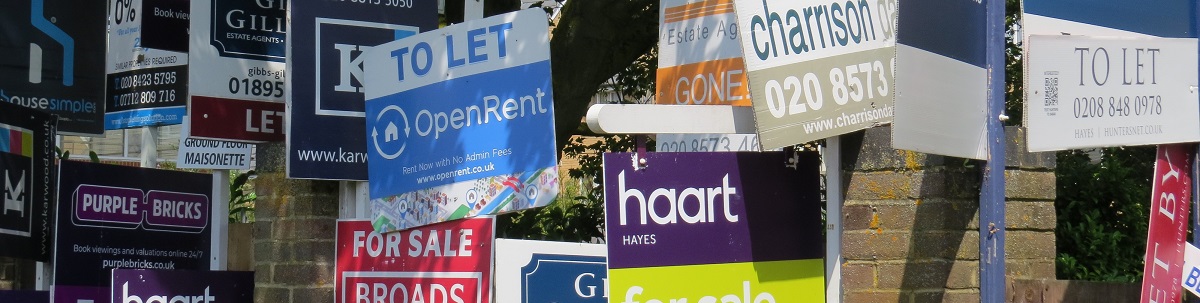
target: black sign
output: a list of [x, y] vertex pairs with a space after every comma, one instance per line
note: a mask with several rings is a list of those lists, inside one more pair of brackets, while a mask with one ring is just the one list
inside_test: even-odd
[[217, 49], [221, 56], [226, 57], [285, 62], [287, 23], [287, 0], [212, 0], [211, 45]]
[[53, 115], [7, 103], [0, 103], [0, 179], [3, 183], [0, 207], [0, 256], [6, 256], [44, 261], [49, 261], [52, 244], [50, 240], [52, 223], [50, 214], [53, 190], [54, 144], [57, 120]]
[[36, 109], [59, 116], [62, 132], [98, 135], [103, 133], [105, 56], [106, 1], [42, 0], [16, 0], [12, 1], [0, 1], [0, 55], [0, 95], [0, 100]]
[[142, 7], [143, 11], [142, 18], [142, 38], [144, 47], [185, 53], [189, 51], [190, 0], [142, 0]]
[[435, 1], [384, 1], [374, 2], [306, 1], [294, 3], [290, 9], [292, 15], [291, 68], [291, 90], [288, 94], [291, 106], [289, 128], [289, 149], [288, 176], [293, 178], [351, 180], [367, 180], [366, 156], [368, 151], [365, 134], [363, 80], [363, 53], [372, 47], [437, 28], [437, 10]]
[[71, 161], [62, 161], [60, 165], [59, 197], [54, 265], [54, 302], [77, 302], [81, 300], [92, 300], [96, 303], [107, 303], [112, 268], [208, 270], [210, 266], [211, 207], [212, 175]]

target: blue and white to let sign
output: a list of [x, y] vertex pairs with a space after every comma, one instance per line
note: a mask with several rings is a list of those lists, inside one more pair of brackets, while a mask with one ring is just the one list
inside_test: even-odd
[[500, 213], [547, 205], [558, 193], [558, 173], [555, 147], [548, 22], [543, 11], [532, 9], [470, 21], [377, 46], [365, 53], [366, 137], [368, 148], [368, 173], [373, 224], [376, 230], [382, 232], [405, 229], [460, 218]]

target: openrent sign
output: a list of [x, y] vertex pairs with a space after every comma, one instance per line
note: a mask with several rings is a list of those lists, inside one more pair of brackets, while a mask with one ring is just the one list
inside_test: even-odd
[[763, 149], [773, 149], [843, 134], [890, 122], [893, 116], [894, 82], [896, 1], [845, 1], [735, 0], [742, 45], [758, 131]]

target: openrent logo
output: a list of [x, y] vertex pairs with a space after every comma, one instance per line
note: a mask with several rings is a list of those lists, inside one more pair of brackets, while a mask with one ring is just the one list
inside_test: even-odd
[[484, 96], [478, 103], [443, 111], [420, 110], [410, 117], [404, 109], [396, 105], [387, 105], [376, 115], [374, 125], [371, 130], [371, 138], [378, 154], [388, 160], [395, 159], [405, 151], [407, 140], [414, 133], [422, 138], [432, 136], [435, 141], [445, 132], [462, 130], [474, 126], [548, 114], [550, 109], [543, 99], [547, 93], [536, 87], [533, 93], [519, 97], [503, 99], [496, 95]]
[[[719, 186], [704, 188], [691, 187], [680, 189], [659, 188], [652, 190], [648, 198], [640, 189], [626, 189], [625, 171], [621, 171], [618, 175], [618, 182], [620, 218], [619, 224], [623, 226], [628, 224], [628, 207], [631, 200], [636, 203], [639, 210], [640, 225], [647, 225], [647, 216], [657, 225], [676, 224], [680, 218], [685, 223], [689, 224], [717, 222], [717, 205], [722, 205], [724, 221], [732, 223], [739, 221], [739, 215], [731, 213], [731, 197], [737, 194], [737, 188], [729, 186], [729, 175], [725, 174]], [[660, 214], [655, 209], [657, 203], [666, 202], [669, 209], [666, 214]], [[688, 201], [695, 201], [695, 213], [688, 213]], [[723, 203], [717, 204], [718, 199]]]

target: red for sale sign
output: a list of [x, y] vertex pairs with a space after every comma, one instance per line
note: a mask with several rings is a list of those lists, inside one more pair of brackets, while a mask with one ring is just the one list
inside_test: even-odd
[[1154, 175], [1144, 270], [1144, 278], [1142, 286], [1140, 303], [1180, 302], [1181, 294], [1180, 280], [1182, 275], [1185, 251], [1191, 188], [1190, 165], [1188, 161], [1192, 156], [1194, 149], [1185, 143], [1184, 144], [1159, 145]]
[[335, 303], [417, 302], [434, 303], [490, 303], [494, 233], [494, 218], [484, 217], [445, 222], [402, 231], [382, 234], [376, 232], [368, 220], [339, 221], [337, 227], [337, 253], [335, 291]]

